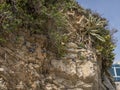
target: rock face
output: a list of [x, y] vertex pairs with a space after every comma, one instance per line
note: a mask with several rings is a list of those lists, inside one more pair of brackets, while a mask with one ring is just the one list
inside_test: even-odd
[[115, 82], [116, 86], [116, 90], [119, 90], [120, 88], [120, 82]]
[[[97, 19], [99, 17], [95, 15], [92, 18], [92, 14], [86, 11], [76, 4], [72, 2], [68, 2], [73, 0], [32, 0], [2, 0], [0, 3], [7, 2], [1, 5], [0, 12], [0, 26], [3, 30], [2, 31], [0, 27], [0, 41], [2, 41], [1, 36], [5, 37], [6, 42], [2, 43], [0, 42], [0, 90], [116, 90], [115, 85], [110, 75], [107, 71], [103, 66], [104, 61], [100, 57], [100, 56], [95, 53], [101, 51], [104, 47], [99, 47], [101, 44], [101, 42], [95, 44], [97, 45], [99, 50], [95, 50], [96, 47], [93, 48], [94, 43], [99, 40], [105, 41], [99, 34], [102, 28], [103, 30], [106, 24], [103, 18]], [[59, 58], [56, 55], [61, 53], [60, 49], [64, 49], [64, 55]], [[16, 26], [15, 30], [9, 32], [8, 26], [12, 27]], [[109, 42], [110, 37], [105, 32], [108, 44], [112, 45]], [[13, 17], [8, 15], [9, 11], [11, 16], [13, 13]], [[99, 38], [94, 38], [96, 34]], [[110, 64], [106, 60], [105, 64]], [[13, 24], [11, 19], [16, 22]], [[99, 31], [95, 32], [97, 28]], [[108, 52], [113, 50], [111, 48]], [[94, 36], [90, 36], [91, 33]], [[100, 30], [98, 29], [100, 26]], [[105, 52], [108, 54], [112, 54]], [[9, 22], [4, 22], [7, 21]]]
[[[115, 90], [114, 86], [106, 74], [104, 74], [101, 70], [101, 64], [93, 50], [84, 49], [82, 48], [80, 49], [77, 44], [72, 42], [68, 43], [67, 44], [67, 54], [59, 60], [57, 60], [55, 56], [52, 52], [48, 52], [45, 48], [46, 37], [45, 36], [41, 36], [37, 37], [38, 36], [30, 37], [28, 34], [24, 36], [21, 36], [16, 44], [11, 45], [9, 44], [13, 44], [10, 42], [3, 47], [0, 47], [0, 90]], [[49, 56], [46, 55], [49, 53]]]

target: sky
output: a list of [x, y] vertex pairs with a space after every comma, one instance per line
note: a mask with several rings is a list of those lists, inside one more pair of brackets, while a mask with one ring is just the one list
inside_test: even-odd
[[114, 34], [114, 39], [115, 37], [117, 41], [116, 46], [118, 47], [116, 47], [114, 52], [116, 55], [115, 54], [115, 58], [114, 62], [116, 62], [120, 61], [120, 0], [77, 0], [77, 1], [83, 8], [90, 9], [95, 12], [98, 12], [101, 16], [106, 18], [109, 22], [109, 24], [110, 28], [114, 28], [118, 30], [118, 32]]

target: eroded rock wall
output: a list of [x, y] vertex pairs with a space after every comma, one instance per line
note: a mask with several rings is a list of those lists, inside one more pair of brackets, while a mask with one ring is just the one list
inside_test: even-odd
[[[14, 17], [16, 17], [16, 13], [14, 10], [15, 9], [23, 13], [19, 18], [23, 22], [15, 28], [15, 30], [8, 33], [7, 31], [2, 35], [0, 35], [5, 37], [6, 42], [0, 44], [0, 90], [116, 90], [115, 86], [111, 77], [109, 73], [104, 70], [103, 66], [102, 66], [104, 62], [101, 57], [96, 55], [96, 51], [92, 44], [92, 38], [88, 34], [89, 29], [94, 29], [94, 27], [90, 25], [97, 24], [95, 28], [99, 26], [104, 27], [104, 19], [99, 19], [97, 19], [96, 15], [92, 18], [92, 14], [83, 9], [79, 5], [71, 7], [75, 3], [70, 3], [66, 0], [69, 4], [62, 3], [70, 7], [64, 11], [60, 2], [61, 9], [55, 8], [55, 6], [51, 7], [53, 5], [48, 0], [42, 0], [45, 1], [42, 8], [42, 2], [38, 3], [38, 8], [34, 5], [32, 1], [28, 2], [29, 0], [24, 2], [22, 6], [18, 7], [20, 3], [17, 6], [17, 3], [11, 7], [13, 11], [11, 13], [15, 14], [13, 18], [18, 19]], [[63, 48], [61, 47], [55, 47], [57, 40], [59, 40], [59, 45], [63, 44], [66, 48], [65, 54], [60, 58], [58, 58], [55, 52], [56, 48]], [[66, 36], [70, 39], [66, 41], [68, 42], [63, 42], [61, 37]], [[13, 0], [7, 0], [9, 4], [13, 3]], [[59, 26], [59, 24], [63, 24], [62, 21], [65, 21], [63, 26]], [[57, 36], [52, 38], [51, 34], [55, 35]], [[41, 14], [41, 11], [44, 11], [44, 14]], [[22, 7], [23, 5], [26, 8], [22, 9]], [[40, 32], [35, 31], [37, 28]], [[31, 9], [33, 9], [33, 13], [31, 13]], [[0, 19], [4, 21], [8, 19]], [[51, 43], [55, 43], [53, 47]], [[7, 24], [12, 23], [10, 18], [10, 22]], [[19, 15], [21, 13], [17, 13], [18, 17]], [[27, 17], [20, 17], [25, 15]], [[36, 19], [31, 22], [33, 18]], [[2, 0], [1, 3], [6, 1]], [[39, 17], [40, 14], [43, 18]], [[95, 23], [100, 20], [101, 22]], [[3, 15], [7, 13], [3, 12]], [[0, 30], [4, 32], [6, 29], [4, 30]], [[31, 28], [33, 30], [27, 30]], [[26, 18], [30, 16], [31, 18]], [[50, 5], [46, 5], [50, 3]], [[36, 12], [40, 10], [40, 12]], [[56, 14], [58, 17], [56, 18]], [[103, 24], [100, 23], [103, 22]], [[56, 9], [54, 10], [51, 9]], [[4, 11], [4, 7], [3, 10]]]
[[32, 36], [28, 33], [23, 32], [19, 32], [19, 38], [18, 36], [16, 40], [16, 35], [12, 34], [8, 37], [11, 41], [6, 44], [2, 47], [0, 47], [0, 90], [115, 90], [110, 81], [106, 75], [102, 76], [101, 65], [94, 51], [94, 50], [80, 48], [79, 49], [77, 44], [72, 42], [67, 43], [67, 53], [65, 56], [58, 60], [54, 54], [46, 49], [46, 44], [47, 38], [43, 35], [36, 35], [36, 34]]

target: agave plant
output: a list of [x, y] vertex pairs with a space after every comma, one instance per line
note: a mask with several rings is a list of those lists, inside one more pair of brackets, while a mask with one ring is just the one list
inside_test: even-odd
[[106, 21], [101, 19], [102, 18], [95, 17], [91, 14], [89, 14], [88, 18], [84, 18], [86, 19], [86, 24], [84, 25], [85, 29], [84, 36], [85, 37], [88, 39], [88, 46], [89, 46], [93, 45], [91, 43], [93, 39], [94, 41], [94, 38], [99, 40], [100, 41], [105, 42], [105, 39], [99, 34], [103, 32], [100, 31], [101, 28], [104, 28], [104, 26], [107, 22]]

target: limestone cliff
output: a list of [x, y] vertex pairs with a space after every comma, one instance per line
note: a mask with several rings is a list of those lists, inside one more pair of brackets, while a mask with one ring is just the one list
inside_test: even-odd
[[34, 0], [36, 1], [28, 0], [19, 0], [14, 1], [10, 0], [6, 2], [1, 0], [0, 16], [1, 26], [0, 24], [1, 37], [0, 42], [1, 40], [0, 55], [0, 90], [116, 90], [115, 85], [111, 76], [108, 71], [108, 69], [112, 63], [113, 57], [113, 43], [110, 34], [110, 32], [106, 29], [107, 23], [106, 19], [103, 18], [98, 15], [91, 12], [80, 7], [77, 3], [72, 0], [41, 0]]

